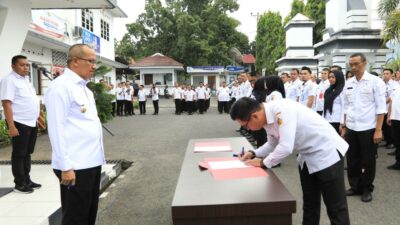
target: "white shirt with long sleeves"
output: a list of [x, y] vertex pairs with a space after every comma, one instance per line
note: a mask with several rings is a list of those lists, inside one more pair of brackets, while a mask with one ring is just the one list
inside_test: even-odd
[[132, 98], [134, 93], [133, 88], [126, 88], [124, 92], [124, 100], [131, 101], [132, 101]]
[[203, 85], [203, 87], [198, 87], [196, 90], [197, 95], [197, 99], [204, 99], [202, 100], [206, 99], [206, 89]]
[[296, 81], [291, 81], [291, 82], [285, 91], [287, 90], [286, 94], [285, 92], [286, 98], [296, 101], [300, 97], [302, 88], [302, 82], [298, 79], [294, 80]]
[[388, 111], [386, 110], [385, 87], [385, 83], [379, 78], [372, 75], [365, 71], [359, 82], [355, 76], [351, 78], [347, 81], [343, 90], [345, 96], [344, 101], [344, 112], [346, 115], [346, 127], [355, 131], [363, 131], [376, 128], [377, 116], [379, 114], [384, 114]]
[[316, 111], [323, 111], [324, 109], [324, 95], [326, 90], [330, 87], [330, 83], [328, 79], [324, 81], [322, 81], [320, 82], [317, 87], [316, 100], [315, 98], [316, 106]]
[[152, 87], [150, 90], [150, 92], [152, 96], [152, 101], [156, 101], [159, 100], [159, 90], [157, 87], [153, 89]]
[[343, 124], [344, 122], [344, 96], [343, 92], [333, 100], [332, 113], [327, 110], [328, 111], [324, 112], [324, 117], [328, 122], [333, 123], [339, 123]]
[[124, 100], [125, 98], [125, 88], [123, 87], [119, 87], [117, 88], [116, 89], [116, 100]]
[[[397, 88], [396, 90], [392, 92], [391, 97], [391, 112], [390, 119], [392, 120], [396, 120], [400, 121], [400, 88]], [[398, 138], [400, 137], [395, 137]]]
[[179, 86], [178, 88], [174, 88], [173, 91], [173, 98], [176, 99], [182, 99], [183, 97], [183, 91]]
[[195, 100], [196, 94], [197, 93], [193, 90], [189, 90], [186, 92], [185, 99], [188, 103], [189, 100], [190, 102]]
[[143, 90], [139, 90], [138, 93], [138, 101], [146, 101], [146, 94], [144, 90], [143, 88]]
[[72, 169], [77, 170], [96, 167], [105, 163], [104, 149], [103, 144], [102, 127], [97, 112], [95, 101], [92, 92], [86, 87], [87, 81], [84, 80], [74, 72], [67, 68], [64, 73], [51, 83], [45, 95], [45, 100], [49, 135], [52, 148], [52, 168], [64, 171]]
[[[13, 120], [17, 122], [31, 127], [35, 127], [39, 116], [40, 110], [40, 103], [35, 90], [33, 86], [29, 81], [29, 76], [21, 76], [13, 71], [2, 79], [0, 83], [0, 100], [7, 100], [11, 101], [11, 105], [13, 114]], [[4, 111], [3, 112], [3, 118], [5, 118]]]
[[278, 100], [283, 99], [283, 98], [282, 94], [278, 91], [274, 91], [272, 92], [267, 96], [265, 101], [266, 103], [274, 100]]
[[[316, 96], [316, 84], [312, 82], [312, 80], [311, 79], [304, 83], [303, 88], [301, 93], [299, 102], [306, 106], [307, 106], [309, 96]], [[315, 105], [313, 101], [313, 103], [311, 109], [315, 110]]]
[[348, 144], [339, 136], [331, 125], [318, 114], [309, 108], [298, 103], [287, 99], [273, 100], [268, 103], [263, 103], [266, 115], [267, 122], [264, 126], [268, 136], [268, 142], [254, 151], [257, 157], [266, 157], [263, 161], [264, 165], [269, 168], [281, 162], [286, 157], [291, 154], [295, 150], [299, 153], [297, 159], [299, 165], [302, 169], [306, 162], [310, 174], [320, 171], [334, 164], [340, 160], [337, 150], [344, 156], [348, 148]]
[[218, 99], [218, 101], [222, 102], [226, 102], [229, 101], [230, 98], [229, 93], [230, 95], [230, 91], [228, 87], [219, 87], [217, 90], [216, 94]]

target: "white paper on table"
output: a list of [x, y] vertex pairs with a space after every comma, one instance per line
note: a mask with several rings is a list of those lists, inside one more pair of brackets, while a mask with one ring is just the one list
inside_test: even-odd
[[195, 146], [194, 151], [195, 152], [210, 152], [227, 151], [232, 151], [231, 147], [229, 146], [217, 146], [201, 147]]
[[242, 161], [238, 160], [232, 160], [230, 161], [224, 161], [208, 162], [209, 165], [211, 169], [215, 170], [220, 169], [230, 169], [239, 168], [243, 168], [252, 167], [247, 165]]

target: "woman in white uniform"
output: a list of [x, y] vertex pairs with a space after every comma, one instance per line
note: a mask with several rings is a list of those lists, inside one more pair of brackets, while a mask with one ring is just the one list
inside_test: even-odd
[[330, 87], [325, 91], [324, 96], [324, 107], [323, 116], [335, 129], [339, 133], [341, 129], [340, 124], [343, 124], [344, 114], [344, 97], [342, 93], [345, 84], [344, 75], [341, 71], [331, 71], [329, 74], [328, 79], [330, 83]]

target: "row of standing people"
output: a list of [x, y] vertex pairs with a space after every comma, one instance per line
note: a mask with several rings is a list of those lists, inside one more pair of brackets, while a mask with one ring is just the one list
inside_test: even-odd
[[207, 112], [210, 106], [211, 90], [206, 83], [205, 86], [201, 81], [198, 87], [187, 85], [187, 86], [183, 84], [181, 85], [176, 82], [175, 87], [172, 91], [172, 94], [175, 105], [175, 114], [180, 115], [181, 113], [186, 111], [190, 115], [191, 115], [198, 110], [200, 114]]

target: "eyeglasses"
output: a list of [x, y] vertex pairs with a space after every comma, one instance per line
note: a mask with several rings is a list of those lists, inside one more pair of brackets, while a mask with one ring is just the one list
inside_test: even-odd
[[244, 128], [248, 130], [248, 128], [249, 130], [248, 125], [251, 119], [251, 115], [250, 117], [247, 121], [244, 127]]
[[77, 57], [75, 57], [81, 60], [83, 60], [93, 65], [95, 65], [97, 61], [92, 59], [88, 59]]

